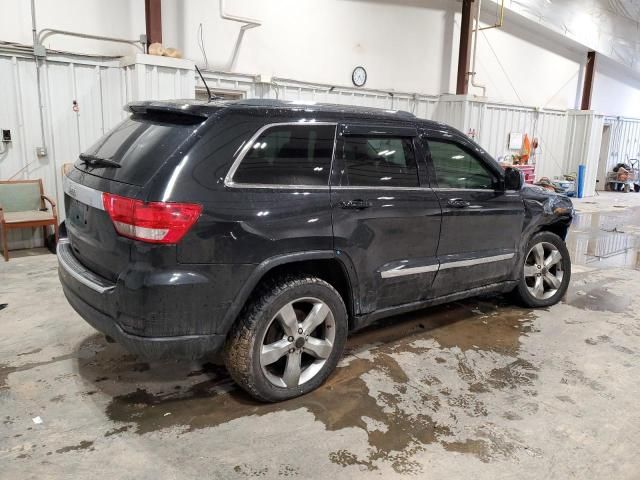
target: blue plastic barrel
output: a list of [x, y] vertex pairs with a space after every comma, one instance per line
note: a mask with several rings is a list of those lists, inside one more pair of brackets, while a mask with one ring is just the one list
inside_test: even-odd
[[584, 192], [584, 186], [586, 175], [586, 166], [582, 164], [578, 166], [577, 183], [577, 194], [578, 198], [583, 198]]

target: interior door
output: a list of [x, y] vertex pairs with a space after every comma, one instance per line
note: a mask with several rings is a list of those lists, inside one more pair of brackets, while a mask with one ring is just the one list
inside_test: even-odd
[[378, 125], [340, 125], [338, 133], [332, 173], [331, 199], [334, 240], [334, 248], [341, 255], [346, 255], [354, 265], [358, 276], [357, 290], [360, 314], [417, 301], [428, 296], [438, 267], [437, 248], [441, 222], [439, 200], [428, 185], [424, 150], [416, 144], [416, 129]]
[[442, 208], [442, 223], [440, 240], [437, 252], [440, 268], [433, 286], [434, 295], [439, 296], [500, 282], [508, 279], [517, 260], [517, 250], [521, 236], [524, 218], [524, 204], [519, 192], [505, 191], [502, 170], [483, 150], [462, 135], [451, 135], [440, 132], [433, 132], [428, 135], [429, 165], [434, 190]]

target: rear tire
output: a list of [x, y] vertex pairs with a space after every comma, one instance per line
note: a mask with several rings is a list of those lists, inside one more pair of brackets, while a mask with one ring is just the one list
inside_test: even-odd
[[559, 302], [567, 291], [571, 275], [571, 263], [569, 253], [563, 240], [557, 235], [550, 232], [541, 232], [534, 235], [529, 241], [519, 268], [519, 282], [514, 292], [517, 298], [526, 306], [532, 308], [539, 308], [551, 306]]
[[224, 351], [224, 362], [231, 376], [238, 385], [259, 401], [276, 402], [299, 396], [309, 392], [321, 385], [335, 368], [342, 355], [348, 332], [347, 312], [341, 296], [329, 283], [312, 276], [282, 278], [263, 286], [243, 310], [228, 337]]

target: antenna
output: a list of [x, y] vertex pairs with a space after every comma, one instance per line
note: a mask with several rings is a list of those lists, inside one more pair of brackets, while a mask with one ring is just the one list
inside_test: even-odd
[[210, 101], [219, 97], [212, 95], [212, 94], [200, 70], [197, 65], [194, 65], [196, 70], [200, 77], [206, 89], [208, 94], [209, 100]]

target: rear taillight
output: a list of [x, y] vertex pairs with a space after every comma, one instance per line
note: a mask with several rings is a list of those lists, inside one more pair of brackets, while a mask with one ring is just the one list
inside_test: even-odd
[[110, 217], [118, 234], [125, 237], [150, 243], [171, 244], [178, 243], [197, 220], [201, 214], [202, 206], [197, 204], [181, 203], [153, 202], [146, 203], [142, 201], [103, 192], [103, 205]]

